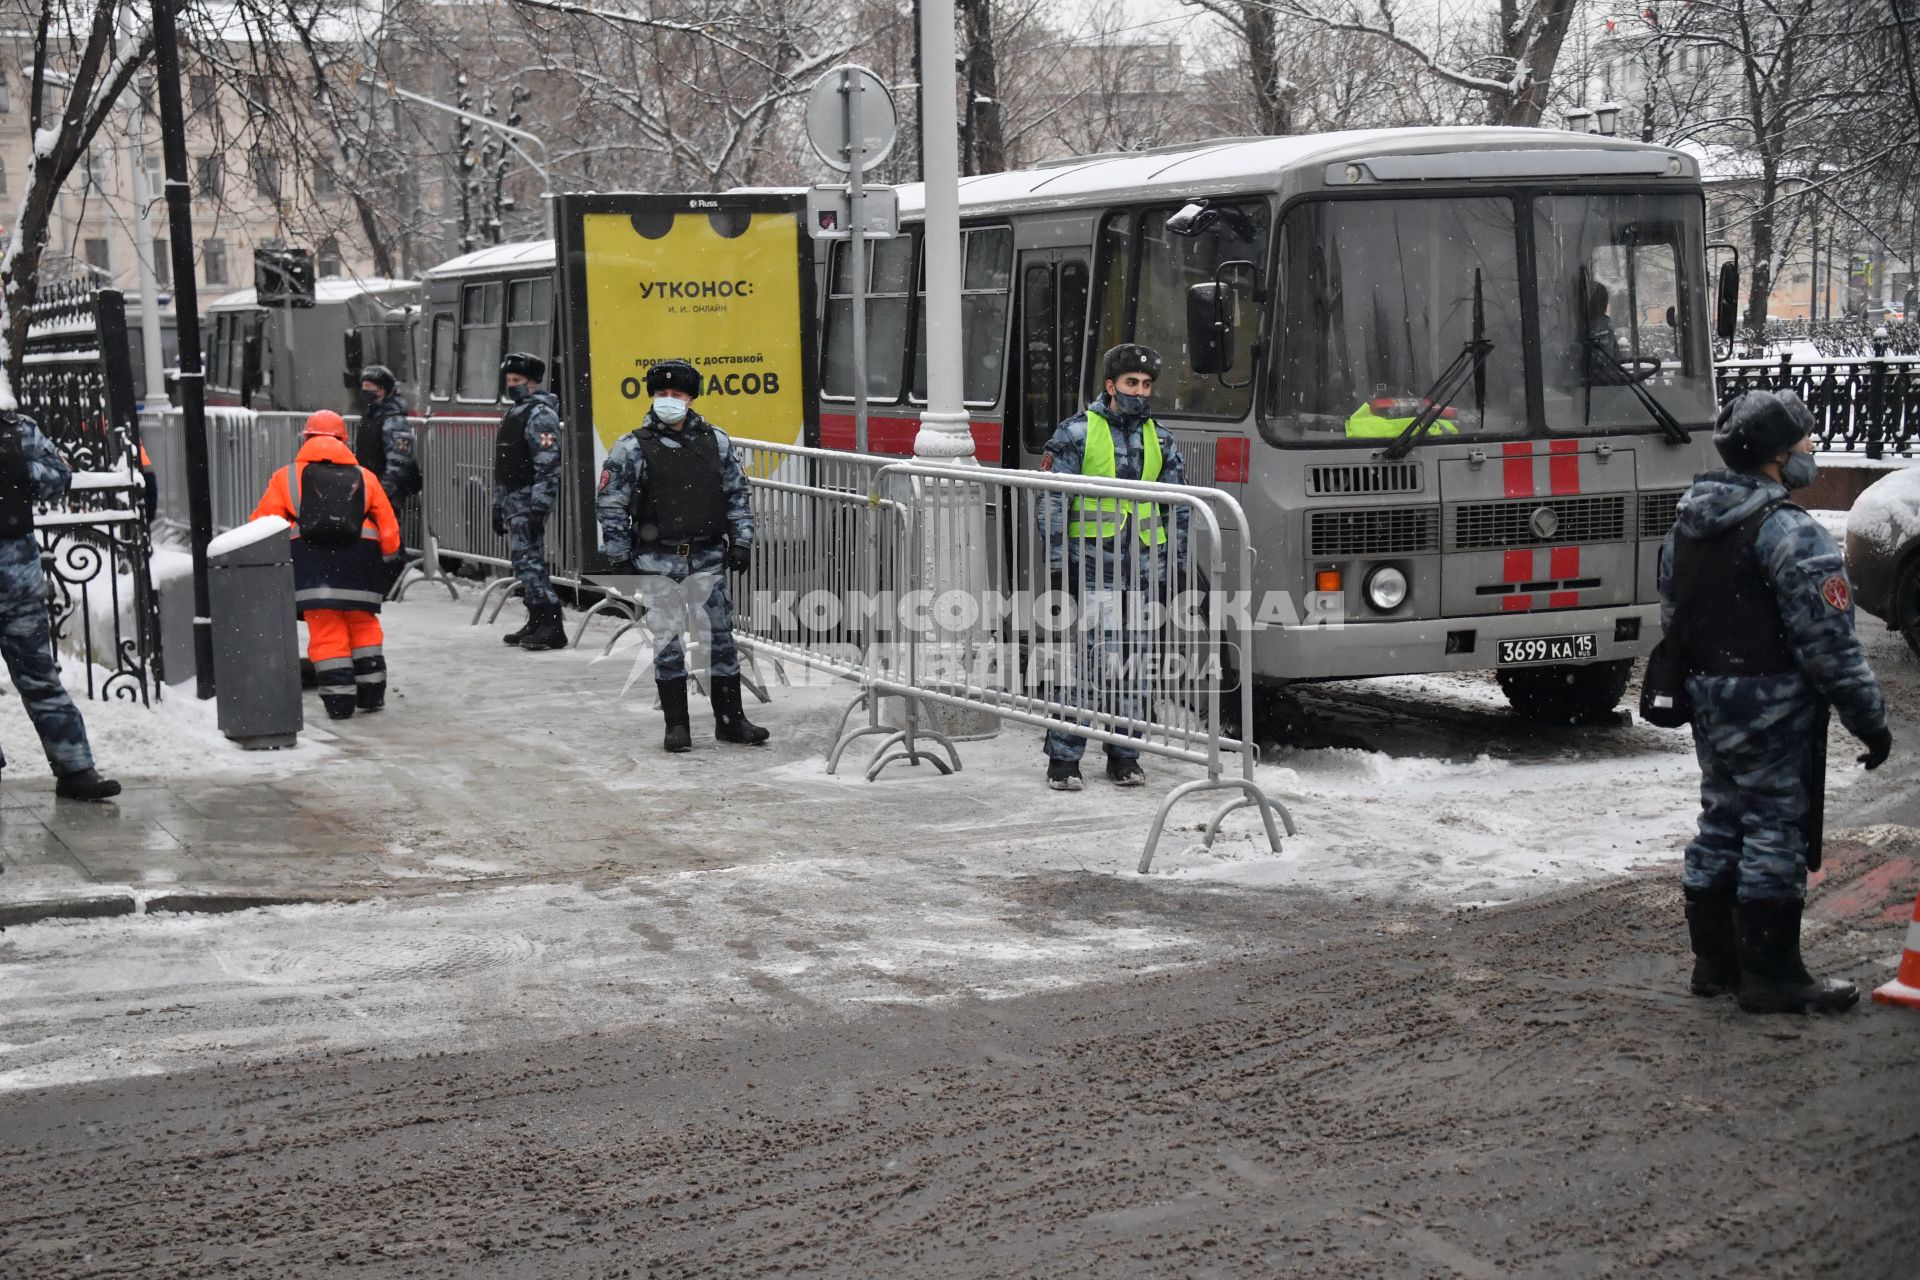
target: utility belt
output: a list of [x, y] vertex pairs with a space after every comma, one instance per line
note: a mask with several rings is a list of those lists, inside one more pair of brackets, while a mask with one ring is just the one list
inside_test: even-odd
[[710, 538], [699, 538], [688, 541], [671, 542], [663, 541], [641, 542], [638, 548], [642, 554], [661, 554], [685, 558], [689, 558], [701, 551], [724, 546], [728, 540], [722, 536]]

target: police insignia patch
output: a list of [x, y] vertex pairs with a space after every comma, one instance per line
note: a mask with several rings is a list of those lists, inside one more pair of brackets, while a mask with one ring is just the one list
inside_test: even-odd
[[1038, 468], [1043, 471], [1050, 471], [1053, 465], [1054, 457], [1051, 453], [1044, 453]]
[[550, 431], [542, 431], [539, 436], [539, 443], [542, 448], [552, 448], [555, 439], [554, 433]]
[[1838, 573], [1828, 577], [1820, 587], [1822, 598], [1836, 611], [1844, 611], [1850, 606], [1850, 587], [1846, 578]]
[[597, 488], [604, 489], [609, 484], [612, 477], [610, 471], [604, 470], [600, 473]]

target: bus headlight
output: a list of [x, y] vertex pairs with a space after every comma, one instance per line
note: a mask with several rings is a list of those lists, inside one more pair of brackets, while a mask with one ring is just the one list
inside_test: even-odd
[[1390, 565], [1383, 565], [1372, 570], [1364, 581], [1364, 594], [1371, 607], [1383, 612], [1390, 612], [1405, 602], [1408, 594], [1408, 580], [1400, 569]]

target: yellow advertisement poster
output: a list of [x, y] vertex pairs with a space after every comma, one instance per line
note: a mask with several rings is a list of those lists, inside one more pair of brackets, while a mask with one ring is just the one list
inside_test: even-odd
[[598, 454], [641, 424], [649, 406], [644, 374], [657, 361], [676, 358], [692, 361], [703, 381], [694, 409], [732, 437], [788, 444], [805, 444], [809, 351], [805, 308], [808, 242], [796, 211], [756, 210], [724, 197], [641, 197], [653, 207], [645, 211], [584, 211], [580, 214], [577, 263], [569, 263], [580, 283], [575, 324], [586, 340], [582, 363]]

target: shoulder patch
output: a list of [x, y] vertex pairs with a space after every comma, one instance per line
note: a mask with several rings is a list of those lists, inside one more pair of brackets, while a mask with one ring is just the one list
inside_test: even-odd
[[1823, 581], [1820, 588], [1821, 596], [1832, 609], [1843, 612], [1849, 607], [1851, 600], [1849, 583], [1843, 574], [1832, 574]]
[[1054, 463], [1054, 455], [1050, 452], [1044, 452], [1039, 465], [1040, 471], [1051, 471]]
[[612, 478], [612, 470], [603, 468], [600, 473], [597, 488], [603, 490], [607, 487]]
[[539, 433], [538, 442], [541, 448], [553, 448], [555, 441], [555, 433], [549, 430], [543, 430]]

